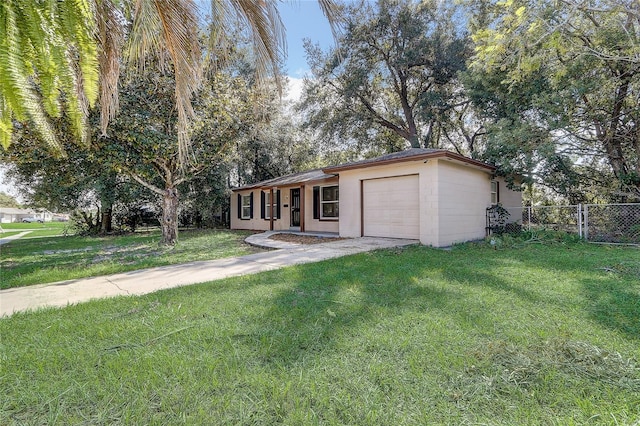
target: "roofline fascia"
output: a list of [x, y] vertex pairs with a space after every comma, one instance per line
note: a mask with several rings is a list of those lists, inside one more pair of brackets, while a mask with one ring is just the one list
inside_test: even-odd
[[387, 165], [401, 162], [425, 160], [429, 159], [446, 158], [463, 162], [470, 165], [486, 169], [492, 172], [496, 171], [496, 167], [486, 163], [476, 160], [448, 151], [443, 151], [439, 152], [425, 153], [410, 156], [371, 162], [369, 163], [338, 166], [329, 167], [322, 170], [326, 173], [337, 173], [344, 171]]
[[304, 184], [305, 185], [311, 183], [315, 183], [332, 179], [340, 177], [336, 173], [332, 176], [327, 178], [316, 179], [304, 181], [294, 182], [289, 183], [282, 185], [261, 185], [259, 184], [248, 186], [236, 188], [232, 188], [231, 191], [233, 192], [258, 189], [265, 189], [285, 187], [300, 185]]

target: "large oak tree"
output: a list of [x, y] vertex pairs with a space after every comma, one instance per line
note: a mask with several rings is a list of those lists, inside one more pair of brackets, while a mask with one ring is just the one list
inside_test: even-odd
[[[465, 107], [468, 102], [461, 90], [457, 78], [458, 72], [465, 68], [465, 61], [471, 52], [468, 38], [464, 35], [464, 28], [456, 27], [454, 15], [459, 12], [456, 8], [434, 1], [380, 0], [376, 2], [362, 2], [346, 7], [343, 17], [344, 34], [339, 40], [339, 48], [325, 53], [310, 42], [306, 44], [308, 59], [313, 75], [305, 81], [305, 91], [301, 108], [307, 118], [307, 124], [321, 132], [321, 139], [327, 140], [356, 142], [356, 149], [360, 151], [370, 148], [386, 151], [396, 151], [408, 147], [439, 147], [446, 142], [446, 132], [454, 140], [453, 134], [458, 132], [457, 126], [471, 124], [458, 116], [465, 115]], [[476, 131], [465, 129], [470, 139]], [[350, 147], [342, 145], [338, 148], [344, 150]]]
[[472, 71], [476, 96], [492, 121], [489, 130], [494, 159], [508, 167], [520, 167], [521, 172], [542, 174], [547, 181], [556, 171], [567, 191], [586, 185], [607, 186], [607, 175], [611, 175], [617, 183], [609, 193], [611, 199], [640, 199], [640, 4], [635, 0], [563, 0], [558, 2], [513, 0], [499, 3], [477, 2], [484, 14], [484, 22], [478, 22], [474, 30], [476, 49]]
[[177, 83], [172, 71], [149, 65], [142, 73], [136, 72], [122, 84], [120, 96], [121, 112], [112, 123], [109, 136], [98, 139], [98, 151], [109, 154], [112, 167], [123, 173], [156, 195], [160, 201], [161, 209], [162, 244], [171, 245], [177, 243], [178, 229], [178, 210], [180, 202], [180, 186], [201, 174], [216, 168], [241, 134], [252, 107], [249, 102], [250, 95], [244, 79], [231, 77], [221, 73], [210, 74], [205, 83], [201, 85], [193, 104], [194, 111], [193, 128], [191, 139], [193, 158], [188, 165], [181, 163], [177, 141], [179, 136], [179, 118], [173, 104], [173, 91]]

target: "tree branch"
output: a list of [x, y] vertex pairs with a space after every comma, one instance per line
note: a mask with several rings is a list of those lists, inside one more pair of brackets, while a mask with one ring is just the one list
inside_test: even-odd
[[164, 195], [165, 191], [161, 189], [156, 186], [145, 181], [144, 179], [134, 172], [127, 170], [128, 175], [131, 177], [137, 182], [141, 185], [153, 192], [160, 195]]

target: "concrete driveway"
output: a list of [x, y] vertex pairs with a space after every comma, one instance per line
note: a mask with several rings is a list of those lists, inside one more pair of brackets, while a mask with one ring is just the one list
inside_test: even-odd
[[[378, 249], [398, 247], [419, 243], [414, 240], [363, 237], [310, 245], [280, 244], [280, 249], [240, 257], [189, 263], [134, 271], [120, 274], [8, 289], [0, 291], [0, 316], [6, 316], [17, 312], [52, 306], [64, 306], [94, 299], [126, 295], [141, 295], [164, 289], [272, 270], [292, 265], [315, 262]], [[261, 245], [271, 244], [268, 240], [269, 233], [252, 236], [252, 244]]]

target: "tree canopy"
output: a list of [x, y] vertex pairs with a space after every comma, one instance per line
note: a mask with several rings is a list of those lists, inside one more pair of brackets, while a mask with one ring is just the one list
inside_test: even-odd
[[[477, 25], [474, 32], [475, 54], [469, 75], [474, 82], [475, 97], [490, 119], [490, 140], [494, 150], [492, 158], [505, 167], [528, 173], [540, 173], [552, 187], [554, 173], [561, 177], [567, 190], [590, 184], [607, 187], [607, 175], [611, 172], [617, 183], [612, 190], [614, 199], [640, 198], [640, 3], [632, 0], [583, 1], [565, 0], [558, 2], [508, 0], [485, 7], [485, 21]], [[540, 167], [541, 161], [547, 170]]]
[[[36, 2], [25, 2], [21, 0], [6, 0], [0, 8], [0, 98], [0, 144], [6, 148], [10, 143], [14, 119], [32, 121], [43, 139], [60, 152], [61, 148], [48, 117], [59, 117], [64, 109], [76, 134], [88, 141], [86, 117], [90, 106], [99, 100], [101, 107], [101, 130], [105, 134], [108, 122], [114, 118], [118, 109], [118, 84], [122, 58], [142, 68], [150, 55], [159, 58], [161, 66], [172, 69], [176, 77], [174, 100], [178, 116], [178, 138], [181, 163], [188, 160], [190, 133], [189, 121], [195, 116], [191, 101], [201, 82], [203, 66], [208, 58], [200, 49], [199, 31], [202, 15], [197, 3], [192, 0], [167, 0], [162, 2], [150, 0], [47, 0]], [[231, 28], [240, 22], [249, 34], [255, 50], [259, 77], [266, 77], [268, 68], [277, 72], [278, 60], [285, 53], [284, 31], [277, 8], [277, 2], [248, 0], [212, 0], [208, 12], [211, 17], [209, 32], [211, 44], [209, 52], [223, 52], [226, 44], [233, 43]], [[336, 11], [333, 0], [318, 0], [323, 12], [332, 20]]]
[[309, 41], [305, 44], [313, 76], [305, 81], [305, 90], [300, 109], [305, 114], [308, 126], [320, 132], [322, 139], [335, 141], [339, 150], [354, 149], [361, 152], [371, 150], [375, 153], [401, 150], [407, 147], [450, 147], [468, 155], [473, 151], [474, 140], [481, 128], [470, 116], [469, 102], [458, 80], [458, 74], [466, 68], [466, 59], [471, 55], [471, 45], [464, 28], [456, 20], [460, 10], [450, 4], [433, 1], [416, 2], [411, 0], [382, 0], [348, 5], [343, 14], [343, 35], [339, 40], [339, 48], [325, 53]]
[[17, 208], [21, 207], [20, 203], [12, 196], [3, 192], [0, 192], [0, 207]]

